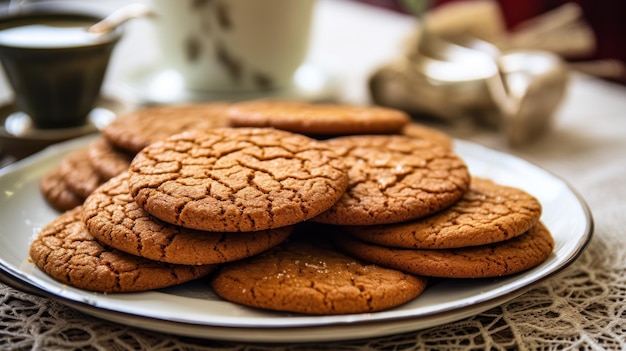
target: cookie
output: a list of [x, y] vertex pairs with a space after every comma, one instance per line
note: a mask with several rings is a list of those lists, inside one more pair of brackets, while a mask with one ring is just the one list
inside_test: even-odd
[[100, 185], [105, 181], [103, 180], [95, 169], [90, 163], [87, 148], [82, 148], [74, 151], [69, 154], [62, 159], [59, 165], [61, 174], [64, 179], [67, 186], [73, 193], [84, 199]]
[[411, 221], [388, 225], [345, 227], [345, 231], [361, 240], [380, 245], [404, 248], [422, 248], [431, 249], [452, 248], [482, 245], [507, 240], [524, 233], [537, 223], [541, 215], [542, 210], [541, 205], [536, 198], [520, 189], [497, 184], [489, 180], [473, 177], [469, 191], [461, 199], [449, 208], [427, 217]]
[[335, 237], [335, 241], [342, 250], [351, 255], [364, 261], [422, 276], [450, 278], [477, 278], [496, 277], [514, 274], [530, 269], [540, 264], [548, 258], [554, 247], [554, 241], [549, 231], [541, 221], [524, 234], [503, 242], [488, 245], [451, 249], [430, 250], [426, 249], [407, 249], [393, 248], [367, 243], [347, 235], [339, 235]]
[[431, 127], [426, 126], [418, 123], [413, 122], [404, 126], [401, 132], [401, 134], [415, 138], [428, 140], [438, 145], [449, 149], [453, 149], [453, 139], [446, 133]]
[[124, 253], [120, 251], [108, 248], [100, 244], [85, 227], [80, 214], [82, 209], [80, 206], [62, 214], [43, 228], [35, 240], [31, 243], [29, 252], [30, 257], [37, 267], [59, 282], [78, 288], [92, 291], [108, 293], [113, 292], [130, 292], [151, 290], [183, 283], [204, 276], [215, 269], [216, 265], [205, 265], [195, 266], [166, 264], [149, 260]]
[[308, 242], [295, 240], [290, 241], [260, 255], [247, 259], [223, 265], [212, 277], [211, 286], [218, 295], [226, 300], [248, 306], [264, 309], [318, 315], [329, 315], [373, 312], [388, 309], [405, 303], [420, 295], [426, 287], [426, 279], [391, 269], [363, 263], [332, 249], [319, 247]]
[[116, 148], [103, 137], [99, 137], [89, 144], [88, 149], [87, 147], [89, 162], [102, 180], [108, 180], [118, 175], [127, 170], [134, 155], [130, 153], [122, 151]]
[[438, 146], [428, 141], [399, 135], [377, 136], [369, 135], [341, 137], [327, 140], [326, 143], [342, 157], [348, 168], [349, 182], [348, 190], [332, 208], [313, 219], [318, 222], [339, 225], [370, 225], [396, 223], [422, 217], [446, 208], [460, 199], [469, 187], [470, 181], [469, 171], [463, 160], [450, 150]]
[[128, 173], [124, 173], [106, 182], [87, 198], [83, 205], [82, 217], [90, 233], [99, 241], [109, 246], [131, 254], [163, 262], [194, 265], [203, 264], [214, 264], [237, 260], [257, 254], [279, 244], [290, 235], [293, 227], [283, 227], [275, 229], [243, 233], [222, 233], [193, 230], [169, 224], [152, 217], [139, 206], [130, 195], [128, 184]]
[[334, 104], [315, 104], [303, 102], [272, 100], [255, 100], [245, 102], [235, 103], [228, 110], [229, 123], [235, 127], [270, 127], [308, 135], [339, 135], [395, 133], [401, 131], [402, 127], [409, 123], [410, 117], [404, 112], [388, 108], [369, 106], [354, 106]]
[[204, 129], [227, 126], [226, 109], [229, 105], [225, 103], [205, 103], [174, 105], [162, 105], [142, 108], [120, 116], [102, 129], [102, 135], [113, 145], [130, 153], [135, 154], [148, 145], [154, 142], [184, 131], [196, 129]]
[[83, 203], [84, 198], [76, 194], [69, 188], [61, 171], [61, 167], [57, 165], [45, 173], [39, 181], [39, 189], [46, 202], [56, 209], [62, 211], [69, 210]]
[[268, 128], [223, 128], [188, 132], [176, 135], [146, 147], [132, 161], [130, 169], [129, 186], [135, 201], [150, 214], [169, 223], [198, 230], [228, 232], [255, 231], [283, 227], [309, 219], [330, 208], [344, 193], [348, 183], [348, 177], [342, 160], [328, 145], [302, 135]]

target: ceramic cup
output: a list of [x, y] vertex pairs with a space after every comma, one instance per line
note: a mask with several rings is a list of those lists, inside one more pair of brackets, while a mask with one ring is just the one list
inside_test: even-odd
[[152, 4], [155, 14], [153, 22], [165, 65], [180, 72], [187, 89], [194, 91], [245, 92], [284, 88], [292, 83], [294, 74], [304, 61], [308, 50], [314, 0], [219, 0], [211, 1], [185, 0], [181, 1], [161, 0], [153, 0]]
[[122, 33], [119, 29], [103, 35], [96, 35], [86, 32], [87, 28], [102, 18], [94, 15], [73, 12], [69, 9], [55, 8], [54, 10], [42, 9], [3, 15], [0, 19], [0, 59], [6, 75], [15, 95], [15, 104], [19, 110], [27, 114], [37, 129], [65, 128], [83, 125], [99, 98], [101, 87], [112, 51]]

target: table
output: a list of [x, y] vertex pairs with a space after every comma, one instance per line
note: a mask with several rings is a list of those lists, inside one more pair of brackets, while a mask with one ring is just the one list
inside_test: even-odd
[[[488, 349], [501, 350], [570, 349], [581, 350], [626, 349], [626, 246], [624, 236], [626, 230], [626, 168], [626, 88], [590, 77], [574, 75], [565, 100], [557, 114], [554, 127], [549, 134], [532, 144], [516, 148], [508, 147], [497, 134], [481, 130], [448, 130], [452, 135], [477, 142], [524, 158], [550, 171], [569, 182], [584, 198], [592, 211], [595, 223], [595, 233], [587, 249], [577, 261], [567, 269], [517, 298], [475, 316], [432, 328], [396, 335], [338, 342], [309, 344], [247, 344], [230, 341], [205, 340], [159, 333], [110, 322], [81, 313], [54, 300], [24, 292], [0, 283], [0, 349], [23, 350], [29, 349], [168, 350], [461, 350]], [[339, 101], [364, 105], [368, 101], [364, 83], [369, 72], [397, 54], [413, 27], [413, 21], [408, 17], [354, 3], [336, 0], [320, 0], [317, 7], [311, 57], [325, 65], [329, 70], [343, 74], [337, 87]], [[118, 49], [106, 86], [107, 90], [114, 90], [124, 65], [129, 64], [123, 53], [133, 47], [133, 38], [130, 34]], [[138, 51], [133, 60], [139, 62], [152, 54], [150, 49]], [[128, 31], [143, 25], [138, 23]], [[4, 86], [0, 92], [6, 94]]]

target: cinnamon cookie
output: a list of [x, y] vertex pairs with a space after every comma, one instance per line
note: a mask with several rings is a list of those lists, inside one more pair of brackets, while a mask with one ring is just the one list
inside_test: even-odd
[[39, 188], [42, 195], [47, 202], [53, 207], [58, 210], [63, 211], [69, 210], [83, 203], [84, 198], [76, 194], [69, 188], [61, 171], [60, 165], [57, 165], [45, 173], [39, 182]]
[[99, 292], [132, 292], [156, 289], [183, 283], [204, 276], [215, 269], [214, 265], [191, 266], [166, 264], [149, 260], [131, 255], [103, 246], [89, 233], [80, 217], [81, 206], [64, 213], [43, 228], [37, 238], [31, 243], [29, 253], [35, 265], [56, 280], [69, 285], [82, 289]]
[[262, 230], [287, 226], [309, 219], [330, 208], [344, 192], [348, 182], [344, 164], [339, 156], [326, 144], [298, 134], [267, 128], [222, 128], [182, 133], [150, 145], [137, 154], [131, 164], [129, 182], [131, 193], [137, 203], [150, 214], [169, 223], [200, 230], [233, 232]]
[[355, 106], [332, 104], [315, 104], [303, 102], [270, 100], [256, 100], [245, 102], [235, 103], [228, 110], [228, 114], [231, 125], [237, 127], [270, 127], [310, 135], [337, 135], [397, 133], [410, 121], [410, 117], [404, 112], [388, 108], [368, 106]]
[[229, 105], [228, 103], [209, 103], [188, 104], [180, 105], [164, 105], [142, 108], [119, 117], [106, 126], [102, 131], [103, 136], [116, 147], [134, 154], [150, 144], [174, 134], [189, 130], [214, 128], [227, 126], [228, 122], [226, 115], [226, 109]]
[[430, 127], [417, 123], [412, 122], [404, 126], [401, 133], [408, 136], [417, 138], [422, 139], [428, 140], [438, 145], [449, 149], [453, 149], [453, 139], [447, 134], [441, 131], [434, 128]]
[[118, 175], [127, 170], [134, 155], [130, 153], [122, 151], [116, 148], [103, 137], [99, 137], [88, 145], [88, 153], [89, 161], [94, 169], [104, 181], [110, 179]]
[[542, 223], [538, 223], [525, 233], [510, 240], [488, 245], [451, 249], [430, 250], [426, 249], [406, 249], [392, 248], [366, 243], [348, 235], [338, 235], [335, 239], [337, 244], [348, 254], [368, 262], [414, 274], [425, 276], [451, 278], [476, 278], [495, 277], [513, 274], [527, 270], [540, 264], [547, 259], [554, 247], [554, 241], [549, 231]]
[[520, 189], [497, 184], [487, 179], [472, 178], [471, 187], [460, 200], [450, 207], [444, 210], [427, 217], [411, 221], [389, 225], [345, 227], [344, 230], [359, 239], [379, 245], [406, 248], [425, 248], [432, 249], [451, 248], [482, 245], [510, 239], [526, 232], [539, 220], [542, 210], [541, 205], [536, 198]]
[[348, 168], [349, 180], [348, 190], [331, 209], [314, 218], [318, 222], [340, 225], [364, 225], [387, 224], [410, 220], [428, 215], [448, 207], [460, 199], [469, 187], [470, 179], [468, 169], [463, 160], [450, 150], [438, 146], [428, 141], [399, 135], [377, 136], [347, 136], [328, 140], [325, 142], [342, 157]]
[[225, 264], [214, 275], [211, 282], [213, 290], [220, 296], [229, 301], [253, 307], [272, 310], [321, 315], [375, 312], [394, 307], [407, 302], [420, 295], [427, 285], [425, 279], [390, 269], [363, 263], [331, 249], [296, 240], [288, 242], [262, 254], [243, 260]]
[[192, 265], [221, 263], [245, 258], [259, 253], [277, 245], [286, 239], [292, 231], [292, 226], [268, 230], [242, 233], [222, 233], [199, 231], [169, 224], [152, 217], [139, 206], [130, 195], [127, 179], [129, 174], [124, 172], [101, 186], [84, 201], [82, 216], [88, 229], [97, 240], [109, 246], [131, 254], [163, 262]]
[[72, 152], [63, 158], [59, 164], [61, 176], [63, 177], [68, 188], [74, 193], [83, 199], [87, 197], [92, 192], [104, 181], [96, 171], [89, 161], [89, 158], [87, 148], [82, 148]]

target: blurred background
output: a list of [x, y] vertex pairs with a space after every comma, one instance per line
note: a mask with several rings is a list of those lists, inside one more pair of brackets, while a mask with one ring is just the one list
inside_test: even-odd
[[[492, 0], [499, 6], [506, 31], [515, 32], [527, 21], [555, 10], [563, 5], [574, 4], [580, 8], [582, 18], [591, 30], [595, 43], [587, 50], [573, 54], [563, 55], [577, 69], [596, 76], [626, 85], [626, 22], [623, 17], [626, 13], [626, 1], [618, 0], [537, 0]], [[353, 0], [401, 13], [409, 13], [405, 2], [398, 0]], [[478, 2], [483, 0], [432, 0], [429, 5], [429, 9], [439, 9], [451, 4]]]

